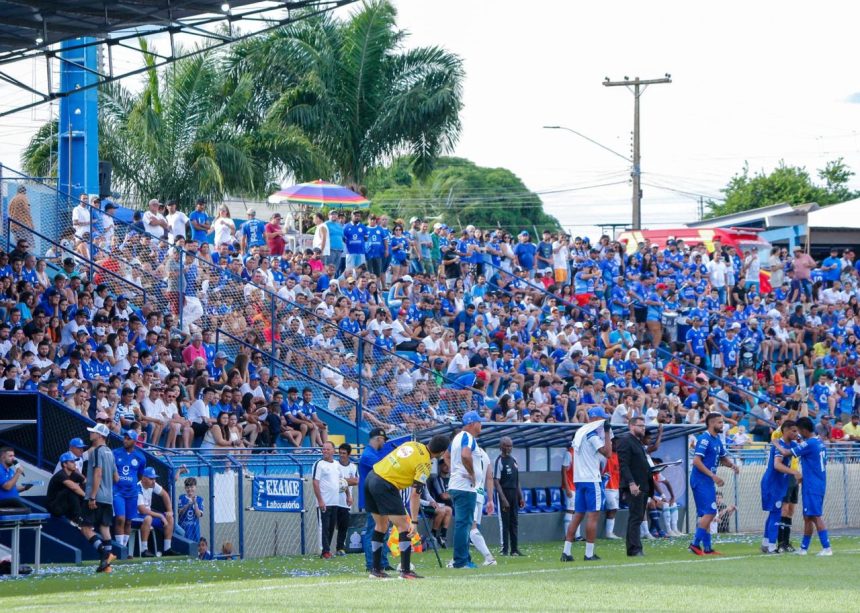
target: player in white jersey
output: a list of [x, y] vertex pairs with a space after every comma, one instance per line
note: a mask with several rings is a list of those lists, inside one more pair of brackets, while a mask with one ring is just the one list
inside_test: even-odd
[[484, 567], [498, 564], [491, 553], [479, 528], [482, 519], [484, 502], [487, 501], [487, 512], [491, 515], [494, 511], [494, 483], [490, 468], [491, 464], [489, 457], [483, 448], [478, 447], [472, 458], [476, 476], [482, 475], [481, 480], [476, 485], [477, 496], [474, 514], [474, 520], [470, 534], [470, 539], [472, 543], [484, 557]]
[[598, 519], [602, 508], [601, 481], [601, 458], [608, 458], [611, 454], [611, 442], [612, 436], [609, 416], [600, 406], [588, 410], [589, 423], [581, 427], [577, 432], [573, 442], [574, 454], [575, 510], [573, 519], [567, 530], [561, 561], [566, 562], [574, 561], [571, 550], [575, 532], [583, 518], [587, 517], [585, 535], [586, 540], [585, 561], [595, 561], [600, 559], [594, 552], [594, 543], [596, 536]]

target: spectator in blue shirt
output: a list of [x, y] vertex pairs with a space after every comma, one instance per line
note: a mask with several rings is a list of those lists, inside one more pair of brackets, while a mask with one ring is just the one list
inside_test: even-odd
[[211, 217], [206, 213], [205, 209], [206, 203], [204, 199], [200, 198], [196, 202], [194, 211], [189, 216], [191, 228], [191, 235], [192, 239], [200, 243], [206, 242], [206, 238], [211, 228]]
[[256, 211], [253, 209], [248, 209], [247, 214], [249, 219], [240, 227], [240, 241], [242, 252], [249, 253], [252, 248], [257, 247], [262, 247], [266, 245], [265, 234], [265, 223], [261, 220], [256, 219]]
[[366, 258], [368, 233], [368, 229], [365, 225], [361, 223], [361, 214], [358, 210], [352, 212], [352, 220], [343, 226], [343, 239], [346, 251], [346, 258], [344, 274], [350, 274], [357, 275], [356, 269], [365, 264]]
[[832, 286], [834, 281], [838, 281], [841, 275], [842, 261], [838, 254], [838, 249], [834, 248], [831, 248], [829, 257], [825, 258], [822, 263], [821, 268], [824, 274], [824, 281], [828, 287]]
[[531, 241], [529, 233], [526, 230], [519, 233], [519, 242], [513, 250], [518, 265], [527, 272], [530, 279], [534, 277], [536, 260], [537, 248]]

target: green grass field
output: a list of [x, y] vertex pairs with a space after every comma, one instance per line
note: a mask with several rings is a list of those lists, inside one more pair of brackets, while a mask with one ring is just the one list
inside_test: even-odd
[[[414, 555], [417, 571], [427, 577], [421, 581], [370, 580], [364, 571], [363, 557], [356, 555], [324, 561], [310, 556], [228, 562], [201, 562], [177, 559], [117, 563], [112, 575], [94, 575], [94, 566], [45, 568], [42, 576], [0, 580], [0, 611], [57, 611], [102, 609], [172, 613], [185, 610], [388, 611], [436, 610], [441, 611], [560, 611], [564, 610], [761, 611], [790, 607], [795, 610], [836, 611], [856, 610], [856, 566], [860, 559], [860, 537], [834, 538], [834, 557], [765, 556], [759, 553], [757, 539], [738, 537], [715, 544], [724, 556], [703, 558], [687, 553], [685, 540], [647, 542], [645, 558], [627, 559], [622, 542], [599, 541], [597, 549], [601, 562], [583, 562], [583, 544], [574, 545], [574, 563], [559, 563], [560, 544], [546, 544], [526, 549], [526, 558], [499, 558], [498, 566], [467, 570], [439, 569], [432, 552]], [[451, 557], [449, 550], [443, 552], [443, 563]], [[814, 542], [811, 554], [820, 550]]]

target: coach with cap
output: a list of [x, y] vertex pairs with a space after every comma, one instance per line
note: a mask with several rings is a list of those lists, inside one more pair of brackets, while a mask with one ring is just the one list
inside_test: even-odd
[[646, 504], [652, 493], [653, 485], [650, 469], [650, 465], [643, 441], [645, 436], [645, 422], [643, 417], [638, 416], [631, 419], [628, 425], [629, 432], [619, 438], [616, 449], [619, 458], [622, 495], [628, 506], [629, 512], [626, 535], [627, 556], [644, 556], [640, 535], [640, 527], [645, 518]]
[[450, 449], [450, 476], [448, 489], [452, 499], [454, 514], [454, 553], [453, 568], [476, 568], [471, 560], [469, 552], [470, 534], [477, 497], [476, 488], [480, 476], [475, 474], [473, 457], [477, 449], [477, 438], [482, 430], [481, 417], [477, 411], [469, 411], [462, 417], [462, 431], [453, 437]]

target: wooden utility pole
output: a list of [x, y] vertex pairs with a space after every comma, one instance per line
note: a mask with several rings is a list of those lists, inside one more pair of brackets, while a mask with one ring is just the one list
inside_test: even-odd
[[666, 73], [664, 78], [644, 80], [636, 77], [632, 80], [625, 76], [623, 81], [611, 81], [607, 76], [602, 84], [607, 87], [626, 86], [634, 95], [634, 119], [633, 142], [633, 162], [631, 173], [633, 186], [632, 205], [632, 229], [637, 230], [641, 229], [641, 200], [642, 196], [641, 187], [640, 142], [640, 106], [639, 99], [649, 85], [671, 83], [671, 75]]

